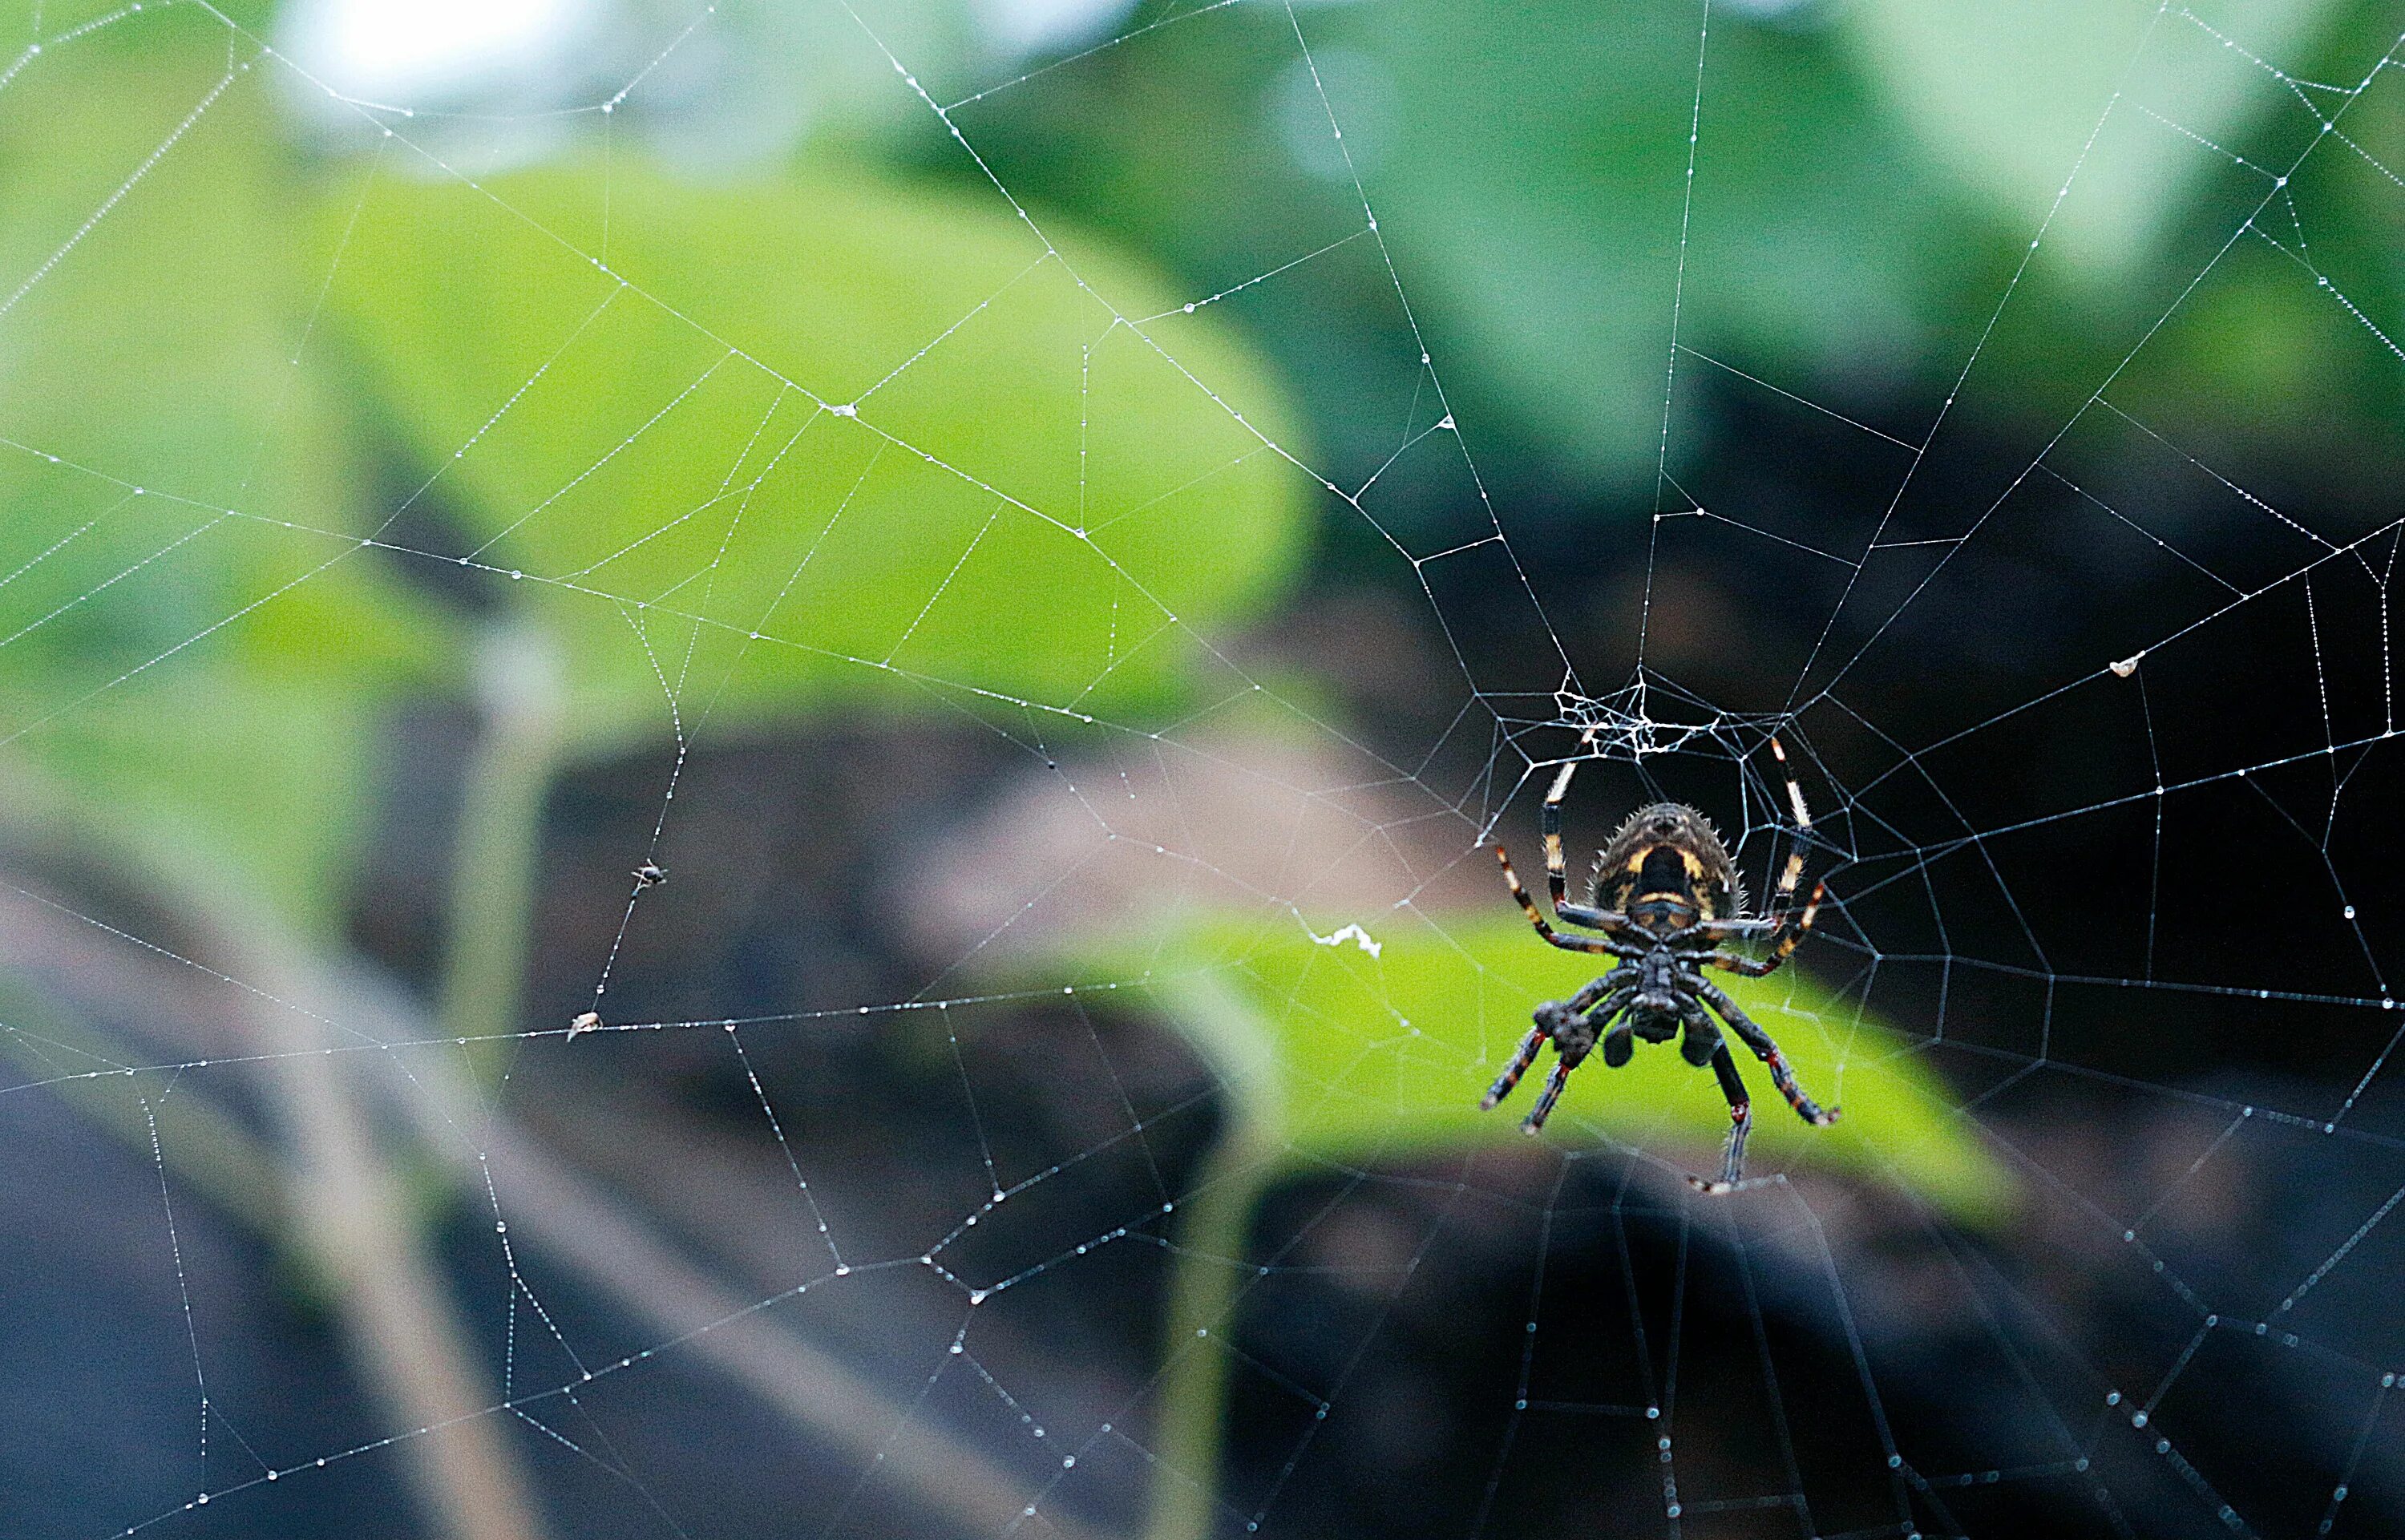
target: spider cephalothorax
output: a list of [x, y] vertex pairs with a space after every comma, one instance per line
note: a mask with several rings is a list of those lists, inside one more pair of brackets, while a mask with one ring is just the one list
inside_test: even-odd
[[[1534, 1025], [1481, 1104], [1489, 1109], [1510, 1094], [1549, 1039], [1558, 1059], [1524, 1126], [1531, 1135], [1541, 1129], [1573, 1070], [1600, 1042], [1608, 1067], [1628, 1063], [1638, 1038], [1659, 1043], [1682, 1036], [1681, 1054], [1691, 1065], [1711, 1067], [1730, 1107], [1732, 1125], [1719, 1179], [1689, 1179], [1706, 1192], [1728, 1192], [1740, 1184], [1751, 1105], [1714, 1013], [1746, 1043], [1801, 1117], [1818, 1126], [1835, 1122], [1839, 1110], [1821, 1108], [1800, 1089], [1775, 1041], [1704, 974], [1706, 967], [1758, 977], [1780, 967], [1810, 929], [1825, 891], [1818, 884], [1792, 929], [1785, 906], [1793, 899], [1805, 866], [1800, 845], [1788, 856], [1766, 916], [1750, 918], [1733, 859], [1709, 821], [1693, 808], [1667, 801], [1632, 812], [1599, 853], [1585, 904], [1570, 904], [1560, 833], [1561, 809], [1579, 759], [1565, 763], [1544, 800], [1541, 823], [1552, 905], [1562, 923], [1603, 933], [1596, 937], [1563, 935], [1553, 929], [1521, 883], [1499, 843], [1497, 853], [1510, 889], [1540, 936], [1564, 950], [1615, 956], [1621, 964], [1566, 1000], [1546, 1002], [1534, 1011]], [[1799, 835], [1809, 832], [1811, 819], [1792, 772], [1785, 780]], [[1758, 961], [1723, 949], [1740, 937], [1769, 941], [1768, 954]], [[1772, 752], [1785, 771], [1784, 749], [1773, 739]]]

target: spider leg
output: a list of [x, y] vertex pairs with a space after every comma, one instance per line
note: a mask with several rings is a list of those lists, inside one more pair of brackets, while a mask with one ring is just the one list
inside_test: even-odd
[[1558, 1060], [1547, 1078], [1545, 1084], [1534, 1107], [1522, 1124], [1523, 1132], [1531, 1136], [1539, 1134], [1563, 1093], [1572, 1067], [1570, 1060]]
[[[1538, 1056], [1545, 1040], [1553, 1037], [1556, 1029], [1584, 1013], [1608, 993], [1621, 986], [1633, 974], [1631, 969], [1618, 968], [1590, 982], [1568, 1002], [1550, 1002], [1536, 1010], [1536, 1024], [1524, 1036], [1512, 1061], [1479, 1103], [1482, 1110], [1490, 1109], [1510, 1095]], [[1628, 992], [1624, 989], [1606, 1001], [1597, 1020], [1606, 1020], [1618, 1012]]]
[[1480, 1110], [1491, 1109], [1510, 1095], [1538, 1056], [1548, 1035], [1545, 1029], [1541, 1025], [1532, 1027], [1522, 1038], [1512, 1059], [1480, 1100]]
[[[1562, 804], [1581, 759], [1574, 757], [1564, 763], [1541, 806], [1540, 827], [1543, 836], [1550, 899], [1558, 920], [1593, 929], [1614, 932], [1629, 927], [1631, 923], [1625, 914], [1568, 902], [1566, 857], [1561, 836]], [[1597, 729], [1591, 728], [1582, 738], [1577, 748], [1583, 752], [1593, 742]]]
[[[1595, 1011], [1575, 1022], [1556, 1022], [1552, 1028], [1558, 1057], [1535, 1105], [1522, 1125], [1523, 1132], [1532, 1136], [1539, 1134], [1564, 1091], [1570, 1074], [1596, 1045], [1596, 1031], [1624, 1010], [1637, 994], [1634, 985], [1616, 989]], [[1606, 1064], [1624, 1063], [1626, 1053], [1614, 1061], [1612, 1042], [1624, 1038], [1627, 1029], [1624, 1024], [1606, 1044]]]
[[1716, 1053], [1723, 1047], [1723, 1035], [1699, 1007], [1681, 1013], [1686, 1027], [1681, 1045], [1681, 1055], [1689, 1065], [1699, 1068], [1709, 1063]]
[[[1567, 900], [1567, 869], [1561, 836], [1562, 805], [1581, 760], [1575, 755], [1563, 764], [1542, 803], [1540, 820], [1550, 896], [1556, 911], [1561, 911]], [[1597, 728], [1591, 726], [1579, 741], [1577, 754], [1583, 754], [1594, 741]]]
[[1787, 760], [1782, 744], [1775, 736], [1769, 742], [1783, 777], [1799, 840], [1792, 851], [1770, 895], [1765, 914], [1706, 920], [1683, 927], [1662, 939], [1672, 947], [1695, 942], [1714, 943], [1743, 938], [1765, 938], [1777, 943], [1772, 955], [1760, 963], [1725, 954], [1713, 954], [1698, 960], [1742, 974], [1760, 976], [1780, 967], [1808, 931], [1825, 890], [1825, 883], [1817, 885], [1795, 933], [1788, 933], [1788, 905], [1793, 901], [1806, 865], [1801, 837], [1810, 834], [1812, 824], [1807, 805]]
[[1780, 914], [1797, 889], [1805, 864], [1802, 838], [1809, 834], [1812, 825], [1808, 808], [1779, 740], [1774, 735], [1769, 742], [1784, 780], [1790, 804], [1796, 822], [1797, 843], [1791, 853], [1767, 907], [1775, 914]]
[[1631, 927], [1633, 923], [1626, 914], [1573, 903], [1558, 902], [1555, 907], [1558, 917], [1568, 923], [1608, 932], [1615, 932]]
[[1824, 1109], [1801, 1089], [1776, 1041], [1721, 989], [1708, 981], [1696, 981], [1695, 995], [1710, 1006], [1769, 1069], [1775, 1084], [1801, 1118], [1815, 1126], [1826, 1126], [1838, 1121], [1842, 1109], [1834, 1107]]
[[1624, 1021], [1604, 1035], [1599, 1043], [1607, 1067], [1617, 1068], [1628, 1063], [1634, 1053], [1634, 1027], [1629, 1022]]
[[1549, 925], [1518, 877], [1504, 848], [1498, 843], [1496, 850], [1508, 887], [1537, 932], [1551, 944], [1568, 951], [1595, 954], [1608, 954], [1625, 959], [1633, 959], [1642, 954], [1620, 942], [1603, 938], [1589, 938], [1560, 935]]
[[1776, 916], [1770, 934], [1778, 940], [1768, 954], [1759, 961], [1719, 951], [1699, 954], [1695, 960], [1748, 977], [1762, 977], [1781, 967], [1809, 932], [1825, 896], [1825, 883], [1818, 883], [1793, 929], [1788, 928], [1788, 916], [1783, 912]]
[[1760, 935], [1776, 929], [1781, 922], [1776, 915], [1729, 918], [1700, 922], [1681, 928], [1664, 938], [1665, 942], [1674, 945], [1690, 940], [1711, 942]]
[[1750, 1098], [1724, 1041], [1713, 1053], [1710, 1062], [1730, 1109], [1731, 1126], [1724, 1148], [1722, 1174], [1716, 1180], [1690, 1175], [1687, 1180], [1699, 1191], [1709, 1195], [1735, 1192], [1742, 1183], [1744, 1149], [1751, 1130]]
[[[1615, 993], [1629, 993], [1622, 986], [1634, 984], [1641, 976], [1638, 969], [1623, 966], [1613, 969], [1581, 992], [1581, 998], [1585, 996], [1593, 990], [1594, 998], [1599, 1000], [1608, 995]], [[1606, 1000], [1608, 1009], [1601, 1013], [1607, 1016], [1617, 1011], [1619, 1006]], [[1591, 1002], [1580, 1009], [1595, 1009]]]

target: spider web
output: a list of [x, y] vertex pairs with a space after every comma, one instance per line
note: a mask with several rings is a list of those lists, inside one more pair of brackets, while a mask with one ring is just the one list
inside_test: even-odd
[[[2342, 347], [2401, 356], [2377, 304], [2315, 262], [2309, 175], [2333, 158], [2395, 182], [2398, 36], [2314, 82], [2245, 37], [2166, 6], [2145, 28], [2060, 189], [1949, 356], [1951, 385], [1918, 421], [1870, 421], [1842, 387], [1722, 356], [1698, 307], [1763, 276], [1740, 219], [1715, 202], [1722, 16], [1698, 16], [1690, 96], [1649, 147], [1684, 143], [1659, 312], [1662, 388], [1650, 520], [1516, 513], [1477, 425], [1456, 412], [1350, 103], [1315, 41], [1323, 13], [1270, 7], [1334, 197], [1302, 240], [1161, 315], [1129, 314], [1050, 235], [979, 116], [1094, 62], [1175, 70], [1211, 28], [1254, 28], [1232, 0], [1160, 14], [1065, 60], [938, 83], [881, 19], [836, 7], [900, 112], [934, 120], [963, 177], [1109, 318], [1094, 346], [1127, 345], [1183, 367], [1180, 318], [1279, 296], [1336, 263], [1367, 269], [1390, 301], [1375, 333], [1392, 345], [1342, 416], [1375, 424], [1384, 458], [1261, 432], [1253, 403], [1189, 386], [1304, 482], [1366, 555], [1347, 623], [1434, 639], [1425, 654], [1330, 650], [1399, 674], [1401, 706], [1375, 731], [1331, 712], [1246, 642], [1183, 622], [1125, 571], [1124, 617], [1210, 682], [1175, 723], [1119, 719], [1090, 699], [1119, 666], [1118, 633], [1086, 688], [1034, 697], [898, 666], [887, 654], [832, 661], [903, 677], [952, 731], [862, 732], [830, 756], [886, 764], [988, 752], [984, 802], [937, 826], [898, 813], [885, 850], [853, 853], [910, 940], [905, 963], [812, 981], [803, 1007], [729, 1015], [658, 983], [683, 951], [757, 925], [759, 869], [716, 871], [679, 854], [712, 817], [787, 838], [729, 768], [762, 751], [719, 717], [754, 647], [796, 645], [710, 598], [738, 567], [783, 597], [816, 549], [738, 544], [731, 523], [668, 592], [616, 587], [601, 548], [556, 572], [412, 523], [405, 491], [355, 525], [271, 518], [179, 487], [176, 465], [102, 463], [0, 429], [63, 487], [25, 572], [138, 497], [158, 538], [72, 606], [122, 581], [172, 586], [173, 554], [196, 540], [256, 539], [297, 560], [7, 741], [103, 708], [121, 687], [228, 644], [358, 552], [447, 582], [461, 572], [541, 586], [622, 617], [658, 688], [662, 746], [575, 780], [608, 849], [560, 878], [582, 940], [537, 960], [529, 997], [566, 1008], [471, 1041], [374, 981], [334, 980], [63, 873], [9, 884], [11, 925], [48, 942], [52, 971], [112, 1013], [154, 1019], [111, 1058], [36, 1022], [7, 1021], [19, 1053], [0, 1116], [38, 1133], [70, 1092], [105, 1109], [29, 1189], [103, 1166], [113, 1115], [147, 1181], [111, 1187], [91, 1225], [162, 1277], [158, 1317], [93, 1326], [31, 1217], [11, 1264], [16, 1354], [34, 1363], [120, 1330], [154, 1386], [77, 1454], [28, 1464], [51, 1498], [21, 1533], [302, 1533], [408, 1487], [443, 1533], [1130, 1533], [1182, 1507], [1188, 1533], [2376, 1533], [2405, 1511], [2405, 1442], [2388, 1410], [2400, 1349], [2382, 1286], [2396, 1264], [2405, 1129], [2388, 1071], [2398, 953], [2393, 577], [2404, 529], [2389, 494], [2338, 510], [2249, 481], [2223, 417], [2155, 388], [2151, 366], [2181, 316], [2242, 261], [2274, 263]], [[1850, 1166], [1765, 1129], [1747, 1191], [1681, 1180], [1709, 1159], [1718, 1093], [1702, 1074], [1641, 1108], [1599, 1067], [1575, 1077], [1542, 1146], [1417, 1139], [1381, 1082], [1434, 1066], [1466, 1106], [1504, 1060], [1544, 979], [1485, 960], [1484, 926], [1516, 925], [1487, 846], [1535, 848], [1536, 802], [1564, 763], [1587, 759], [1569, 802], [1580, 847], [1645, 797], [1674, 796], [1713, 814], [1757, 893], [1799, 848], [1832, 896], [1766, 1023], [1841, 1102], [1849, 1085], [1924, 1071], [1940, 1128], [1990, 1173], [1985, 1208], [1956, 1207], [1858, 1101]], [[326, 1202], [356, 1201], [358, 1270], [330, 1289], [453, 1279], [471, 1352], [452, 1368], [359, 1339], [347, 1346], [391, 1383], [383, 1402], [326, 1383], [322, 1353], [257, 1363], [220, 1346], [264, 1310], [253, 1252], [203, 1215], [247, 1201], [191, 1181], [190, 1103], [304, 1132], [357, 1120], [469, 1195], [433, 1261], [372, 1221], [405, 1208], [374, 1177], [317, 1168]], [[370, 177], [485, 187], [455, 127], [333, 92], [280, 48], [203, 4], [35, 9], [7, 88], [111, 37], [194, 18], [222, 29], [227, 69], [169, 118], [174, 130], [9, 287], [1, 322], [242, 92], [289, 92], [373, 136]], [[612, 305], [664, 326], [707, 362], [660, 375], [631, 426], [594, 425], [582, 474], [642, 460], [694, 391], [750, 388], [767, 404], [717, 492], [773, 495], [783, 409], [874, 433], [893, 464], [991, 491], [987, 468], [776, 369], [619, 274]], [[2135, 134], [2169, 135], [2237, 191], [2209, 201], [2199, 230], [2098, 318], [2031, 276]], [[1245, 993], [1357, 1047], [1343, 1075], [1277, 1089], [1396, 1124], [1339, 1147], [1287, 1134], [1246, 1149], [1243, 1060], [1214, 1053], [1210, 1002]], [[2115, 364], [2059, 402], [2000, 399], [1993, 363], [2079, 329], [2117, 338]], [[595, 127], [727, 24], [712, 7], [676, 19], [606, 89], [526, 121]], [[2277, 87], [2244, 155], [2184, 120], [2175, 88], [2220, 69]], [[1465, 1019], [1406, 1018], [1413, 954], [1468, 958], [1486, 1004]], [[1000, 519], [1041, 519], [1091, 544], [1084, 510], [1001, 501], [945, 574], [888, 616], [907, 640]], [[1764, 496], [1790, 453], [1846, 466], [1859, 495], [1814, 507]], [[505, 452], [507, 414], [577, 363], [561, 337], [452, 458]], [[1218, 1279], [1189, 1340], [1159, 1348], [1178, 1276]], [[1196, 1213], [1245, 1192], [1259, 1205], [1223, 1253], [1195, 1241]], [[724, 1115], [696, 1135], [642, 1087], [706, 1087]], [[1376, 1019], [1324, 1019], [1317, 972], [1390, 1002]], [[1194, 1363], [1230, 1409], [1224, 1448], [1192, 1439]], [[190, 1429], [183, 1455], [111, 1458], [158, 1418]], [[605, 902], [591, 874], [661, 861], [672, 876]], [[1111, 962], [1062, 948], [1132, 913]], [[569, 256], [610, 274], [605, 237], [552, 232]], [[1776, 734], [1796, 766], [1808, 830], [1767, 758]], [[834, 770], [798, 772], [802, 797], [841, 793]]]

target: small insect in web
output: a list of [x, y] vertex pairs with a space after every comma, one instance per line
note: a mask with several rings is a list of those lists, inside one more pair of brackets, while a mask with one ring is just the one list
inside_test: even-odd
[[630, 873], [639, 888], [650, 888], [663, 884], [668, 879], [667, 870], [655, 863], [647, 860]]
[[[1550, 944], [1576, 953], [1611, 954], [1620, 964], [1565, 1000], [1544, 1002], [1533, 1013], [1534, 1025], [1480, 1105], [1486, 1110], [1509, 1095], [1550, 1039], [1558, 1058], [1523, 1127], [1531, 1136], [1541, 1130], [1573, 1071], [1600, 1042], [1607, 1067], [1627, 1064], [1638, 1038], [1658, 1044], [1683, 1034], [1681, 1055], [1691, 1066], [1712, 1067], [1730, 1109], [1731, 1125], [1718, 1179], [1688, 1178], [1703, 1193], [1727, 1193], [1740, 1186], [1751, 1110], [1744, 1084], [1710, 1008], [1767, 1067], [1777, 1087], [1806, 1123], [1823, 1127], [1838, 1121], [1838, 1108], [1821, 1109], [1801, 1089], [1778, 1045], [1728, 995], [1703, 976], [1707, 966], [1758, 978], [1781, 967], [1811, 928], [1826, 889], [1819, 883], [1793, 925], [1787, 911], [1804, 871], [1803, 850], [1791, 852], [1765, 916], [1749, 916], [1735, 864], [1710, 823], [1694, 808], [1667, 801], [1641, 807], [1626, 819], [1599, 853], [1585, 904], [1569, 903], [1561, 833], [1561, 808], [1580, 760], [1565, 762], [1543, 803], [1541, 820], [1551, 904], [1558, 920], [1602, 935], [1565, 935], [1554, 930], [1526, 890], [1499, 842], [1496, 850], [1508, 887], [1539, 934]], [[1810, 815], [1779, 741], [1771, 740], [1800, 833], [1809, 832]], [[1769, 941], [1770, 951], [1758, 961], [1723, 948], [1741, 937]]]
[[585, 1033], [600, 1030], [604, 1024], [598, 1012], [587, 1010], [573, 1018], [564, 1041], [571, 1041], [577, 1037]]

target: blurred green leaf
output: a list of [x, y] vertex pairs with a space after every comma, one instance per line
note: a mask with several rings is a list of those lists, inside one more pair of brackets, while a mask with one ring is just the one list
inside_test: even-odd
[[[1492, 916], [1398, 917], [1373, 932], [1374, 957], [1349, 936], [1325, 942], [1293, 923], [1208, 922], [1155, 953], [1118, 949], [1079, 959], [1098, 977], [1149, 979], [1146, 986], [1235, 1094], [1255, 1098], [1254, 1114], [1298, 1155], [1347, 1163], [1419, 1159], [1445, 1147], [1520, 1141], [1519, 1123], [1550, 1054], [1505, 1106], [1482, 1114], [1476, 1102], [1515, 1048], [1536, 1002], [1568, 996], [1595, 974], [1596, 961], [1546, 949], [1509, 912]], [[1756, 1174], [1822, 1163], [1901, 1184], [1963, 1220], [1993, 1220], [2012, 1197], [2011, 1180], [1957, 1112], [1957, 1098], [1900, 1036], [1793, 968], [1765, 980], [1730, 979], [1726, 987], [1780, 1044], [1807, 1090], [1846, 1113], [1835, 1127], [1812, 1129], [1790, 1113], [1758, 1066], [1739, 1052], [1757, 1111], [1748, 1166]], [[1576, 1074], [1544, 1137], [1577, 1145], [1604, 1136], [1708, 1170], [1729, 1123], [1714, 1077], [1687, 1066], [1673, 1047], [1640, 1045], [1635, 1060], [1616, 1070], [1595, 1060]]]
[[172, 12], [125, 20], [32, 58], [9, 83], [0, 123], [0, 739], [48, 765], [88, 803], [261, 888], [302, 923], [323, 923], [371, 770], [368, 732], [381, 690], [429, 667], [442, 633], [367, 551], [342, 438], [317, 377], [297, 364], [314, 296], [307, 271], [295, 263], [294, 195], [281, 162], [266, 73], [243, 67], [252, 50], [196, 7]]
[[462, 183], [381, 182], [361, 208], [336, 197], [321, 211], [326, 245], [344, 253], [328, 303], [358, 341], [384, 398], [427, 461], [475, 560], [523, 573], [568, 644], [575, 720], [587, 734], [665, 728], [664, 684], [682, 708], [757, 713], [916, 678], [1076, 710], [1160, 710], [1211, 660], [1201, 642], [1264, 605], [1295, 566], [1304, 532], [1304, 478], [1261, 440], [1292, 443], [1294, 422], [1260, 364], [1209, 316], [1187, 316], [1157, 279], [1120, 256], [1069, 239], [1054, 254], [996, 198], [940, 193], [823, 171], [790, 183], [683, 186], [624, 162]]
[[2117, 272], [2145, 255], [2204, 176], [2225, 170], [2248, 121], [2276, 101], [2295, 104], [2273, 69], [2296, 57], [2340, 7], [2340, 0], [2221, 0], [2159, 11], [2063, 0], [2004, 7], [1965, 0], [1864, 0], [1843, 8], [1845, 35], [1909, 129], [1970, 182], [2008, 204], [2031, 230], [2046, 220], [2049, 243], [2074, 260]]
[[[2265, 174], [2198, 152], [2221, 166], [2213, 188], [2187, 200], [2184, 223], [2197, 244], [2179, 255], [2213, 268], [2177, 304], [2114, 383], [2115, 403], [2146, 421], [2184, 423], [2187, 443], [2217, 445], [2222, 473], [2257, 484], [2300, 459], [2368, 488], [2396, 481], [2405, 384], [2393, 351], [2365, 319], [2397, 314], [2405, 290], [2405, 209], [2388, 164], [2405, 132], [2405, 93], [2375, 89], [2343, 101], [2332, 92], [2279, 92], [2251, 103], [2250, 123], [2222, 142], [2257, 166], [2295, 167], [2278, 196], [2265, 203]], [[2335, 2], [2312, 18], [2317, 36], [2280, 61], [2297, 77], [2327, 81], [2354, 81], [2397, 41], [2394, 7], [2370, 0]], [[2244, 59], [2218, 47], [2198, 75], [2215, 78]], [[2342, 131], [2324, 136], [2309, 102], [2327, 114], [2344, 107]], [[2215, 250], [2243, 225], [2248, 235], [2224, 253]], [[2193, 269], [2184, 261], [2166, 273], [2182, 283]]]
[[[1689, 208], [1689, 125], [1697, 114], [1699, 10], [1543, 0], [1509, 15], [1422, 0], [1368, 14], [1333, 16], [1312, 31], [1315, 44], [1359, 51], [1354, 78], [1387, 78], [1394, 99], [1413, 104], [1366, 180], [1388, 241], [1462, 372], [1583, 475], [1653, 489], [1675, 296], [1682, 340], [1710, 352], [1728, 347], [1792, 373], [1892, 374], [1916, 367], [1948, 281], [1984, 253], [1988, 229], [1900, 135], [1826, 31], [1712, 17]], [[1329, 92], [1339, 121], [1362, 110]]]

